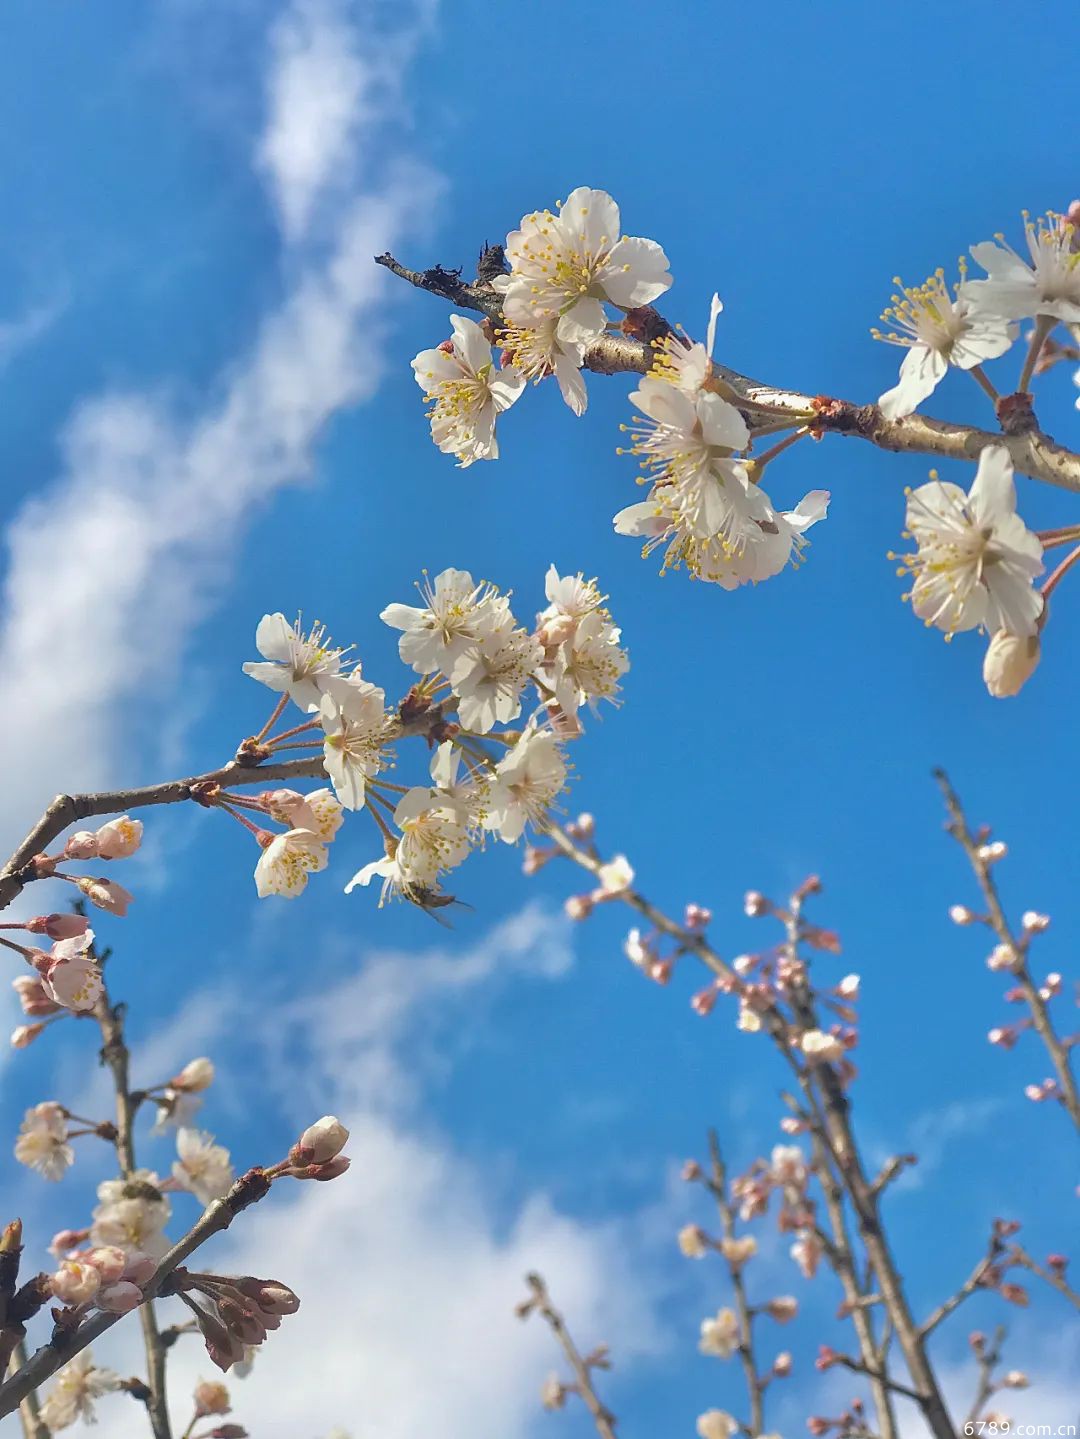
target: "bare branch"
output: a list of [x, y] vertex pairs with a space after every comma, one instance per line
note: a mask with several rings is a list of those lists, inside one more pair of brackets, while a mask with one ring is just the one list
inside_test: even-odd
[[571, 1336], [561, 1313], [554, 1307], [544, 1280], [539, 1274], [531, 1273], [525, 1277], [532, 1297], [519, 1306], [518, 1314], [523, 1318], [535, 1311], [540, 1314], [555, 1335], [575, 1376], [574, 1388], [588, 1408], [601, 1439], [616, 1439], [616, 1418], [598, 1397], [592, 1378], [593, 1367], [577, 1348]]
[[[1080, 493], [1080, 456], [1035, 428], [1008, 434], [945, 422], [917, 414], [887, 421], [876, 404], [863, 404], [766, 385], [714, 361], [713, 387], [743, 410], [750, 429], [767, 427], [768, 420], [783, 416], [795, 423], [810, 423], [817, 432], [853, 436], [890, 451], [973, 463], [988, 445], [1005, 445], [1016, 471], [1039, 481]], [[459, 273], [439, 267], [423, 271], [410, 270], [387, 253], [376, 257], [376, 262], [409, 283], [465, 309], [477, 310], [494, 321], [501, 317], [501, 295], [486, 282], [463, 282]], [[646, 373], [654, 362], [650, 343], [630, 335], [605, 334], [586, 349], [583, 367], [600, 374]], [[659, 320], [664, 331], [671, 327]]]

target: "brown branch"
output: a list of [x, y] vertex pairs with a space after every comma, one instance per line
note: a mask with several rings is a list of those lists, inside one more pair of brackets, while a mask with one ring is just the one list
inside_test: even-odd
[[1028, 962], [1028, 938], [1017, 938], [1010, 926], [999, 897], [991, 863], [983, 854], [982, 843], [972, 832], [958, 796], [944, 770], [933, 771], [944, 798], [949, 818], [947, 830], [964, 850], [986, 904], [989, 926], [1001, 944], [1006, 946], [1016, 955], [1016, 965], [1010, 971], [1023, 995], [1030, 1012], [1033, 1026], [1047, 1051], [1054, 1069], [1062, 1104], [1080, 1132], [1080, 1098], [1068, 1051], [1055, 1030], [1048, 1007], [1032, 977]]
[[[124, 1035], [122, 1006], [112, 1004], [105, 986], [94, 1010], [102, 1035], [101, 1058], [112, 1074], [116, 1104], [116, 1132], [115, 1145], [122, 1175], [126, 1179], [132, 1179], [137, 1167], [134, 1143], [134, 1118], [137, 1107], [132, 1096], [129, 1079], [129, 1054]], [[147, 1385], [149, 1393], [145, 1401], [154, 1439], [172, 1439], [167, 1398], [166, 1374], [167, 1348], [160, 1335], [153, 1301], [148, 1299], [138, 1309], [147, 1363]]]
[[[784, 1062], [794, 1071], [819, 1133], [854, 1211], [859, 1233], [912, 1379], [922, 1413], [935, 1439], [954, 1439], [954, 1429], [881, 1221], [878, 1194], [866, 1173], [851, 1124], [848, 1100], [832, 1064], [799, 1065], [792, 1054], [791, 1029], [776, 1006], [762, 1013], [763, 1029], [772, 1037]], [[703, 937], [677, 924], [636, 890], [621, 891], [617, 898], [651, 920], [658, 930], [679, 940], [681, 948], [697, 957], [718, 975], [737, 978]], [[603, 863], [595, 852], [584, 849], [561, 827], [549, 824], [547, 832], [561, 852], [594, 875]], [[809, 994], [796, 994], [791, 1001], [798, 1021], [806, 1027], [817, 1027]], [[795, 903], [784, 917], [789, 925], [789, 944], [798, 943], [799, 915]]]
[[[157, 1297], [176, 1268], [211, 1237], [227, 1229], [240, 1212], [263, 1197], [269, 1191], [270, 1183], [262, 1169], [252, 1169], [236, 1181], [224, 1198], [213, 1201], [193, 1227], [163, 1258], [143, 1291], [148, 1300]], [[0, 1417], [13, 1412], [26, 1397], [31, 1394], [76, 1355], [110, 1329], [125, 1316], [100, 1311], [72, 1332], [55, 1333], [50, 1342], [39, 1348], [19, 1370], [0, 1386]]]
[[991, 1344], [980, 1343], [974, 1346], [979, 1372], [975, 1395], [965, 1420], [964, 1427], [966, 1429], [978, 1420], [987, 1402], [997, 1388], [993, 1378], [993, 1372], [1000, 1358], [1001, 1348], [1005, 1338], [1005, 1329], [1000, 1326], [996, 1329]]
[[1010, 1265], [1023, 1267], [1056, 1291], [1075, 1308], [1080, 1310], [1080, 1294], [1067, 1283], [1063, 1275], [1052, 1270], [1039, 1265], [1021, 1245], [1009, 1245], [1006, 1262]]
[[920, 1332], [925, 1339], [965, 1301], [983, 1286], [983, 1282], [994, 1266], [995, 1260], [999, 1257], [1000, 1243], [992, 1235], [988, 1252], [979, 1262], [958, 1290], [936, 1308], [920, 1327]]
[[591, 1366], [576, 1347], [561, 1313], [554, 1307], [544, 1280], [539, 1274], [531, 1273], [525, 1277], [532, 1294], [531, 1299], [518, 1308], [523, 1318], [535, 1310], [548, 1324], [559, 1343], [575, 1377], [575, 1389], [589, 1410], [601, 1439], [616, 1439], [616, 1418], [598, 1397], [592, 1379]]
[[[739, 1341], [738, 1350], [747, 1386], [750, 1404], [750, 1432], [752, 1436], [760, 1436], [764, 1429], [764, 1391], [766, 1384], [762, 1382], [755, 1359], [753, 1344], [753, 1315], [749, 1304], [741, 1265], [728, 1262], [735, 1303], [735, 1310], [739, 1323]], [[709, 1187], [716, 1201], [721, 1221], [722, 1232], [724, 1239], [736, 1239], [736, 1214], [728, 1192], [726, 1171], [716, 1132], [711, 1130], [708, 1135], [711, 1169]]]
[[[75, 795], [57, 795], [0, 872], [0, 910], [12, 902], [35, 874], [27, 870], [33, 859], [68, 826], [88, 817], [128, 811], [138, 808], [189, 801], [197, 786], [219, 785], [223, 787], [263, 783], [269, 780], [292, 781], [326, 776], [321, 755], [268, 763], [241, 762], [235, 759], [220, 768], [204, 774], [141, 787]], [[418, 718], [397, 722], [388, 734], [388, 741], [429, 733], [456, 707], [456, 698], [451, 697], [435, 705]]]
[[[751, 428], [766, 429], [769, 419], [785, 416], [796, 422], [811, 421], [816, 431], [857, 437], [888, 451], [973, 462], [987, 445], [1005, 445], [1018, 473], [1055, 486], [1080, 493], [1080, 455], [1058, 444], [1036, 428], [1019, 434], [1005, 434], [954, 424], [916, 414], [887, 421], [876, 404], [862, 404], [770, 386], [713, 361], [714, 387], [742, 409]], [[405, 267], [387, 253], [374, 258], [377, 263], [414, 286], [463, 308], [481, 312], [494, 321], [501, 317], [501, 296], [486, 281], [466, 282], [458, 274], [439, 267], [419, 272]], [[584, 367], [599, 374], [646, 373], [652, 365], [653, 353], [649, 342], [626, 335], [605, 334], [586, 349]]]

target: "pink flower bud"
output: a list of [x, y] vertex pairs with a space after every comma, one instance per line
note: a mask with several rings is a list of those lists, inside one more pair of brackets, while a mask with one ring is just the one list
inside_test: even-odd
[[770, 1317], [777, 1322], [784, 1323], [788, 1322], [795, 1317], [798, 1311], [798, 1302], [793, 1296], [780, 1296], [770, 1301], [765, 1307]]
[[836, 1351], [826, 1344], [819, 1345], [818, 1355], [815, 1361], [815, 1368], [820, 1371], [825, 1371], [832, 1367], [836, 1364], [838, 1357]]
[[48, 915], [38, 916], [27, 922], [26, 929], [33, 933], [43, 933], [53, 940], [77, 937], [85, 933], [89, 923], [85, 916], [72, 913], [53, 913]]
[[138, 1251], [130, 1251], [126, 1257], [126, 1262], [122, 1275], [123, 1279], [142, 1288], [150, 1281], [157, 1269], [157, 1261], [151, 1256]]
[[1020, 1307], [1027, 1307], [1029, 1303], [1029, 1295], [1023, 1286], [1012, 1283], [1002, 1283], [998, 1291], [1004, 1299]]
[[77, 886], [90, 902], [98, 908], [121, 917], [125, 916], [134, 896], [122, 886], [113, 881], [99, 878], [86, 877], [76, 880]]
[[986, 865], [990, 865], [1003, 859], [1007, 854], [1007, 845], [1000, 840], [980, 845], [977, 851], [978, 858]]
[[792, 1355], [788, 1351], [783, 1351], [776, 1356], [772, 1368], [773, 1374], [778, 1377], [787, 1377], [791, 1373], [793, 1365]]
[[706, 1016], [712, 1012], [718, 997], [718, 992], [714, 984], [694, 994], [691, 999], [691, 1006], [696, 1014]]
[[326, 1162], [309, 1166], [304, 1177], [323, 1182], [327, 1182], [341, 1176], [350, 1168], [351, 1161], [347, 1156], [339, 1155]]
[[97, 836], [91, 831], [79, 831], [69, 837], [64, 848], [63, 855], [64, 859], [81, 860], [95, 858], [99, 854]]
[[814, 1415], [807, 1418], [806, 1422], [809, 1433], [817, 1439], [828, 1433], [833, 1426], [831, 1421], [823, 1416]]
[[690, 902], [685, 908], [684, 915], [684, 928], [696, 931], [702, 930], [710, 923], [712, 916], [712, 911], [707, 908]]
[[1069, 1262], [1067, 1256], [1059, 1253], [1053, 1253], [1048, 1255], [1046, 1261], [1047, 1267], [1054, 1271], [1059, 1275], [1065, 1271]]
[[76, 1012], [86, 1012], [93, 1009], [103, 991], [101, 972], [97, 963], [86, 954], [77, 954], [69, 958], [62, 956], [53, 959], [43, 977], [43, 986], [47, 995], [59, 1005]]
[[179, 1074], [169, 1081], [169, 1088], [189, 1093], [199, 1093], [211, 1085], [215, 1076], [214, 1066], [210, 1058], [200, 1057], [187, 1063]]
[[87, 1262], [97, 1270], [101, 1283], [106, 1286], [113, 1285], [123, 1277], [127, 1263], [127, 1256], [125, 1251], [116, 1246], [102, 1246], [91, 1250], [87, 1257]]
[[699, 1180], [702, 1176], [702, 1170], [700, 1164], [695, 1160], [688, 1160], [683, 1164], [681, 1172], [681, 1178], [686, 1182], [693, 1182]]
[[1022, 914], [1022, 927], [1030, 933], [1039, 933], [1045, 931], [1051, 923], [1049, 915], [1030, 910]]
[[294, 1147], [295, 1162], [302, 1164], [323, 1164], [337, 1156], [344, 1147], [349, 1137], [349, 1131], [335, 1116], [324, 1116], [306, 1129]]
[[142, 1290], [136, 1285], [128, 1281], [122, 1280], [114, 1284], [100, 1289], [96, 1295], [95, 1302], [98, 1308], [111, 1313], [121, 1314], [129, 1312], [138, 1306], [143, 1300]]
[[1005, 971], [1018, 971], [1022, 966], [1022, 958], [1011, 945], [1002, 943], [996, 946], [986, 962], [989, 969], [996, 972]]
[[755, 891], [748, 891], [744, 897], [744, 911], [748, 917], [763, 917], [772, 911], [772, 904], [762, 893]]
[[260, 1280], [250, 1275], [235, 1281], [235, 1287], [245, 1296], [255, 1301], [259, 1308], [269, 1314], [280, 1315], [288, 1315], [297, 1312], [300, 1306], [300, 1299], [290, 1288], [276, 1280]]
[[568, 897], [564, 903], [564, 911], [569, 919], [576, 921], [581, 921], [588, 918], [593, 910], [594, 902], [590, 894], [581, 894]]
[[949, 912], [949, 917], [954, 924], [962, 926], [972, 924], [977, 918], [974, 912], [967, 906], [960, 904], [955, 904], [950, 907]]
[[1029, 1387], [1029, 1380], [1027, 1375], [1023, 1371], [1015, 1370], [1009, 1370], [999, 1381], [1002, 1387], [1013, 1389], [1020, 1389]]
[[99, 858], [111, 860], [129, 857], [139, 849], [142, 841], [143, 826], [142, 822], [125, 815], [107, 822], [96, 831]]

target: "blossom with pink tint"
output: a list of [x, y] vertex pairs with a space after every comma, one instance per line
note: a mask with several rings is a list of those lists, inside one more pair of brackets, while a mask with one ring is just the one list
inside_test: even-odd
[[80, 1306], [92, 1302], [101, 1284], [101, 1276], [94, 1266], [86, 1262], [75, 1260], [64, 1260], [49, 1280], [51, 1294], [65, 1305]]
[[218, 1381], [200, 1381], [192, 1392], [196, 1417], [204, 1417], [212, 1415], [223, 1415], [230, 1412], [230, 1398], [226, 1386]]
[[87, 951], [93, 940], [93, 931], [87, 930], [85, 934], [71, 939], [56, 941], [46, 962], [37, 961], [45, 994], [58, 1005], [76, 1012], [85, 1012], [93, 1009], [104, 990], [100, 967]]
[[63, 1107], [54, 1101], [45, 1101], [26, 1111], [14, 1152], [17, 1160], [52, 1181], [58, 1181], [74, 1160], [74, 1154], [67, 1140], [67, 1121]]
[[794, 1135], [806, 1132], [808, 1126], [806, 1122], [794, 1116], [783, 1116], [779, 1122], [779, 1126], [783, 1132], [789, 1135]]
[[992, 1028], [988, 1033], [987, 1037], [990, 1044], [1005, 1049], [1010, 1049], [1014, 1047], [1017, 1041], [1018, 1035], [1016, 1028], [1003, 1026]]
[[977, 915], [968, 907], [961, 904], [956, 904], [949, 907], [949, 917], [953, 923], [960, 926], [969, 925], [977, 921]]
[[1003, 943], [997, 945], [986, 961], [988, 969], [995, 972], [1006, 971], [1017, 972], [1023, 966], [1023, 958], [1011, 944]]
[[99, 1309], [112, 1313], [121, 1314], [129, 1312], [143, 1302], [143, 1293], [139, 1286], [129, 1281], [122, 1280], [114, 1284], [100, 1289], [94, 1302]]
[[123, 1277], [128, 1261], [127, 1255], [123, 1249], [114, 1245], [104, 1245], [90, 1250], [86, 1257], [86, 1262], [92, 1266], [98, 1273], [100, 1281], [103, 1285], [110, 1285], [118, 1281]]
[[792, 1370], [793, 1364], [793, 1359], [791, 1353], [787, 1351], [783, 1351], [778, 1354], [774, 1360], [772, 1368], [772, 1373], [777, 1377], [783, 1378], [789, 1376]]
[[815, 1368], [820, 1371], [825, 1371], [837, 1364], [839, 1357], [836, 1351], [828, 1345], [820, 1344], [815, 1362]]
[[1045, 1001], [1057, 995], [1061, 990], [1063, 981], [1060, 973], [1054, 972], [1047, 975], [1043, 985], [1039, 989], [1040, 997]]
[[305, 1129], [289, 1157], [299, 1164], [323, 1164], [338, 1156], [349, 1139], [349, 1131], [335, 1116], [324, 1116]]
[[1042, 1102], [1060, 1097], [1060, 1090], [1055, 1080], [1048, 1078], [1040, 1084], [1032, 1084], [1025, 1087], [1024, 1092], [1026, 1097], [1033, 1102]]
[[43, 933], [53, 940], [73, 938], [83, 934], [87, 931], [89, 923], [85, 916], [73, 913], [53, 913], [48, 915], [37, 916], [26, 922], [25, 928], [32, 933]]
[[789, 1252], [805, 1278], [812, 1279], [816, 1274], [823, 1250], [821, 1241], [814, 1231], [804, 1230], [792, 1245]]
[[151, 1255], [132, 1250], [127, 1256], [127, 1261], [122, 1275], [122, 1279], [143, 1288], [157, 1271], [157, 1260]]
[[764, 1307], [769, 1316], [775, 1321], [781, 1323], [787, 1323], [797, 1315], [798, 1309], [798, 1302], [793, 1296], [780, 1296], [767, 1303]]
[[695, 1013], [703, 1017], [711, 1013], [716, 1003], [719, 992], [717, 987], [713, 984], [694, 994], [691, 999], [691, 1006]]
[[740, 1426], [735, 1417], [723, 1410], [712, 1409], [700, 1414], [696, 1422], [696, 1428], [699, 1439], [731, 1439], [739, 1430]]
[[773, 907], [771, 903], [762, 893], [755, 891], [748, 891], [744, 897], [744, 912], [749, 917], [762, 917], [772, 912]]
[[196, 1093], [204, 1091], [212, 1084], [215, 1076], [215, 1069], [211, 1059], [204, 1057], [199, 1057], [188, 1062], [180, 1072], [169, 1081], [169, 1087], [186, 1093]]
[[601, 865], [597, 871], [600, 887], [598, 894], [594, 894], [594, 898], [613, 898], [623, 894], [631, 887], [634, 879], [634, 871], [625, 855], [619, 854], [609, 861]]
[[98, 857], [98, 841], [95, 833], [90, 831], [80, 831], [73, 834], [67, 839], [63, 852], [63, 858], [71, 860], [84, 860]]
[[122, 886], [114, 881], [93, 877], [83, 877], [75, 881], [78, 888], [95, 907], [122, 917], [126, 915], [129, 907], [134, 900], [134, 896]]
[[90, 1232], [88, 1229], [70, 1229], [58, 1231], [54, 1236], [48, 1248], [50, 1253], [58, 1259], [66, 1257], [86, 1242]]
[[228, 1150], [214, 1143], [212, 1135], [190, 1128], [182, 1128], [177, 1131], [178, 1159], [173, 1163], [172, 1176], [177, 1185], [195, 1195], [203, 1205], [207, 1205], [225, 1195], [234, 1183], [234, 1173]]
[[592, 914], [594, 906], [594, 898], [589, 894], [570, 895], [564, 902], [564, 912], [568, 918], [574, 921], [582, 921], [588, 918]]
[[772, 1150], [770, 1160], [770, 1176], [775, 1184], [800, 1191], [805, 1187], [807, 1179], [807, 1169], [805, 1156], [801, 1148], [797, 1146], [775, 1145]]
[[1028, 909], [1022, 916], [1022, 927], [1030, 933], [1039, 933], [1045, 931], [1049, 926], [1051, 921], [1048, 915]]
[[1007, 856], [1008, 851], [1006, 844], [1001, 841], [995, 841], [978, 846], [977, 855], [982, 864], [988, 865], [998, 862]]
[[98, 857], [107, 860], [128, 858], [138, 850], [142, 842], [143, 826], [141, 821], [124, 815], [107, 822], [96, 831], [97, 851]]
[[705, 907], [693, 903], [689, 903], [685, 906], [683, 923], [685, 928], [694, 931], [703, 930], [710, 922], [712, 918], [712, 911]]

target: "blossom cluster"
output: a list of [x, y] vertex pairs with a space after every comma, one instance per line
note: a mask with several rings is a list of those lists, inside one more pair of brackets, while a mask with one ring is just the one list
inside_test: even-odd
[[[617, 628], [594, 579], [560, 575], [553, 565], [545, 578], [545, 605], [530, 628], [517, 622], [508, 594], [462, 570], [448, 569], [419, 585], [420, 605], [390, 604], [380, 618], [399, 634], [399, 657], [419, 678], [396, 709], [387, 708], [385, 692], [362, 677], [360, 664], [329, 644], [320, 626], [305, 635], [278, 614], [263, 617], [255, 639], [264, 660], [243, 666], [247, 673], [294, 702], [308, 718], [273, 739], [252, 741], [264, 756], [292, 747], [296, 735], [312, 731], [322, 737], [296, 743], [322, 749], [323, 767], [333, 787], [305, 795], [289, 790], [268, 791], [254, 797], [214, 793], [203, 800], [227, 808], [253, 832], [261, 848], [255, 879], [259, 895], [295, 896], [327, 861], [327, 850], [347, 811], [365, 809], [378, 829], [382, 854], [356, 872], [345, 891], [381, 879], [383, 897], [400, 896], [431, 910], [450, 902], [441, 880], [489, 836], [514, 844], [529, 826], [541, 830], [569, 775], [563, 746], [582, 733], [581, 710], [616, 699], [629, 662]], [[386, 773], [396, 765], [395, 742], [409, 733], [423, 733], [433, 749], [426, 781], [409, 787], [389, 780]], [[265, 823], [258, 826], [239, 811], [259, 812]], [[287, 826], [282, 833], [264, 828], [267, 818]], [[524, 712], [530, 691], [534, 708]]]

